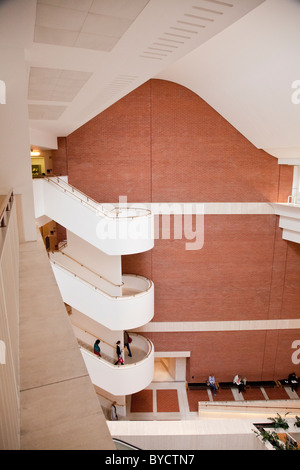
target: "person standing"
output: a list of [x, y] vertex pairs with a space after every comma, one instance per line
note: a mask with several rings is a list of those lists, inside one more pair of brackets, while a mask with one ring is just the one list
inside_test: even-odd
[[118, 419], [118, 417], [116, 407], [116, 402], [113, 402], [112, 407], [111, 405], [111, 410], [110, 415], [111, 421], [119, 420]]
[[127, 349], [129, 354], [127, 355], [130, 357], [132, 357], [132, 353], [130, 347], [130, 342], [132, 341], [130, 336], [129, 335], [127, 331], [124, 331], [124, 347], [125, 345]]

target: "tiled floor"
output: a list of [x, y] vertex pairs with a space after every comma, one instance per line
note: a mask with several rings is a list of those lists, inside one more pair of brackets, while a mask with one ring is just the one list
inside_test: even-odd
[[209, 389], [205, 390], [187, 390], [185, 382], [152, 382], [146, 389], [131, 396], [127, 397], [127, 413], [126, 420], [184, 420], [197, 419], [198, 415], [198, 401], [223, 402], [245, 401], [288, 400], [300, 400], [300, 391], [297, 393], [291, 391], [290, 387], [276, 388], [251, 388], [242, 393], [238, 393], [236, 388], [218, 390], [215, 397]]

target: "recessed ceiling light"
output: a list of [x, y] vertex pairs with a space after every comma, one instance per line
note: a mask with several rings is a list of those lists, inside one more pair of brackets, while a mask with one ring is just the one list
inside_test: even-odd
[[198, 24], [194, 23], [187, 22], [183, 21], [177, 21], [178, 23], [191, 26], [200, 27], [205, 28], [205, 26], [203, 25]]
[[182, 28], [174, 27], [170, 27], [170, 29], [181, 31], [191, 33], [196, 34], [199, 32], [197, 31], [191, 30]]
[[209, 9], [197, 6], [193, 6], [192, 8], [207, 12], [216, 14], [223, 15], [223, 12]]
[[205, 1], [216, 4], [229, 7], [233, 7], [233, 4], [231, 4], [217, 0], [205, 0]]

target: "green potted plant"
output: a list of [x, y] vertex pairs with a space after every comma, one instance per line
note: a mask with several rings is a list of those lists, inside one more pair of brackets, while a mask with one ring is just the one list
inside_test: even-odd
[[[287, 429], [289, 428], [289, 424], [288, 424], [287, 420], [277, 413], [277, 417], [273, 418], [274, 417], [267, 418], [269, 419], [273, 422], [274, 428], [278, 428]], [[289, 413], [287, 413], [283, 416], [285, 416]]]
[[275, 431], [273, 431], [271, 432], [264, 429], [261, 429], [259, 432], [255, 431], [254, 431], [258, 438], [260, 436], [263, 442], [268, 442], [277, 450], [284, 450], [284, 446], [280, 443], [279, 437]]

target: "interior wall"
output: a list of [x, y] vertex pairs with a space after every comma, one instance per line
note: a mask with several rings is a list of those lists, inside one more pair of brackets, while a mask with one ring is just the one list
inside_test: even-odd
[[[101, 283], [103, 290], [111, 295], [121, 295], [122, 288], [118, 286], [122, 285], [122, 279], [121, 256], [110, 256], [95, 247], [69, 231], [67, 231], [67, 245], [63, 250], [63, 251], [94, 272], [106, 279]], [[107, 280], [111, 282], [106, 282]]]
[[10, 215], [8, 226], [7, 228], [1, 228], [0, 261], [0, 338], [2, 346], [4, 345], [4, 358], [1, 354], [0, 369], [0, 381], [1, 385], [0, 402], [0, 450], [18, 450], [20, 447], [20, 433], [19, 429], [20, 415], [20, 399], [19, 340], [19, 246], [16, 207], [14, 202]]
[[[230, 202], [249, 203], [286, 202], [292, 188], [293, 168], [286, 165], [278, 165], [277, 159], [256, 148], [201, 98], [182, 86], [162, 80], [150, 80], [64, 139], [61, 151], [67, 158], [69, 182], [100, 202], [117, 202], [120, 195], [127, 196], [129, 202], [202, 202], [219, 203]], [[155, 322], [222, 322], [252, 320], [299, 319], [300, 283], [300, 250], [298, 245], [282, 240], [277, 217], [271, 214], [239, 214], [217, 213], [204, 216], [204, 244], [202, 250], [186, 251], [184, 239], [156, 240], [154, 249], [145, 253], [122, 257], [123, 272], [143, 275], [153, 280], [155, 285]], [[154, 343], [156, 351], [191, 351], [187, 377], [188, 381], [203, 381], [213, 370], [219, 380], [230, 380], [238, 372], [246, 375], [249, 379], [272, 378], [276, 375], [289, 373], [292, 366], [290, 344], [300, 335], [298, 330], [278, 330], [248, 330], [240, 333], [225, 331], [174, 333], [168, 331], [147, 333]], [[280, 348], [280, 339], [286, 337], [285, 348]]]
[[0, 39], [1, 47], [0, 62], [1, 80], [5, 82], [6, 88], [6, 104], [0, 104], [0, 126], [1, 130], [0, 153], [1, 170], [0, 175], [0, 193], [5, 194], [11, 187], [18, 196], [18, 203], [19, 221], [22, 225], [19, 231], [21, 241], [27, 241], [36, 240], [36, 236], [31, 168], [28, 105], [27, 97], [28, 93], [28, 71], [25, 61], [25, 47], [32, 39], [34, 24], [36, 2], [32, 0], [25, 2], [21, 0], [0, 2]]
[[60, 145], [60, 155], [67, 153], [69, 182], [100, 202], [117, 202], [120, 195], [126, 195], [129, 202], [266, 202], [286, 202], [291, 190], [293, 171], [291, 167], [278, 165], [278, 160], [255, 147], [200, 97], [184, 87], [164, 80], [150, 80], [126, 96], [71, 134]]

